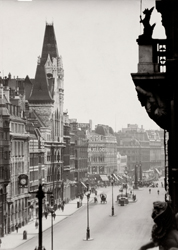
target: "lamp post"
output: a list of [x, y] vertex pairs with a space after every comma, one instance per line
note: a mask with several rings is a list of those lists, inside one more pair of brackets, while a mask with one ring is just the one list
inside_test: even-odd
[[90, 234], [89, 221], [89, 202], [91, 191], [90, 189], [89, 191], [89, 184], [85, 184], [87, 185], [87, 192], [85, 194], [87, 198], [87, 225], [86, 234], [86, 238], [84, 240], [86, 241], [93, 240], [93, 238], [90, 238]]
[[43, 246], [42, 241], [43, 243], [43, 238], [42, 223], [42, 203], [44, 196], [45, 198], [45, 193], [47, 194], [51, 194], [51, 192], [44, 192], [43, 190], [43, 186], [40, 182], [38, 189], [38, 191], [36, 192], [28, 192], [31, 193], [36, 193], [36, 197], [38, 198], [38, 202], [39, 206], [38, 213], [39, 225], [38, 240], [38, 248], [35, 248], [35, 250], [44, 250], [45, 248]]
[[127, 180], [128, 176], [127, 173], [128, 175], [127, 168], [128, 167], [125, 167], [125, 171], [124, 174], [125, 172], [126, 182], [126, 192], [125, 196], [127, 197], [127, 188], [128, 178]]
[[53, 193], [50, 197], [51, 207], [51, 211], [50, 209], [51, 215], [51, 250], [53, 250], [53, 217], [54, 209], [53, 211], [54, 203], [54, 196]]
[[137, 189], [138, 189], [138, 166], [136, 163], [135, 168], [135, 181], [134, 188]]
[[38, 198], [39, 210], [38, 219], [39, 217], [39, 226], [38, 241], [38, 250], [43, 250], [42, 239], [42, 201], [45, 196], [42, 188], [42, 186], [40, 183], [39, 188], [40, 189], [38, 189], [36, 197]]
[[112, 188], [112, 203], [111, 212], [111, 216], [114, 216], [114, 208], [113, 195], [113, 188], [114, 180], [112, 178], [111, 182]]

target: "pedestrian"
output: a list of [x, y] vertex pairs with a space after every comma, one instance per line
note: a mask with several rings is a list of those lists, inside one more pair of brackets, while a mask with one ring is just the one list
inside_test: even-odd
[[46, 219], [47, 219], [48, 213], [46, 210], [44, 213]]
[[83, 199], [83, 194], [81, 194], [80, 196], [81, 202]]
[[15, 228], [15, 229], [18, 234], [18, 223], [16, 223]]
[[2, 240], [0, 238], [0, 247], [1, 249]]
[[36, 230], [38, 226], [38, 221], [36, 219], [35, 226]]
[[52, 215], [55, 221], [56, 214], [54, 212]]
[[159, 190], [157, 190], [158, 196], [159, 194]]
[[151, 193], [151, 189], [149, 189], [149, 193]]

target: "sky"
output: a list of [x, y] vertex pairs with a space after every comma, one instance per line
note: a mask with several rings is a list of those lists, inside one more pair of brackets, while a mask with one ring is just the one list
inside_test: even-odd
[[[108, 125], [116, 131], [126, 128], [128, 124], [135, 124], [146, 129], [159, 129], [155, 122], [150, 119], [138, 100], [133, 81], [132, 82], [131, 73], [137, 73], [138, 55], [138, 45], [136, 41], [139, 35], [143, 33], [143, 28], [140, 22], [140, 14], [144, 17], [143, 12], [145, 8], [150, 8], [155, 6], [155, 0], [34, 0], [30, 2], [11, 0], [0, 0], [0, 68], [1, 76], [7, 76], [10, 71], [12, 76], [23, 78], [27, 75], [31, 78], [35, 77], [37, 63], [37, 59], [41, 54], [46, 22], [50, 24], [53, 23], [59, 52], [63, 59], [64, 75], [64, 110], [68, 110], [69, 118], [76, 119], [80, 123], [86, 123], [92, 120], [93, 127], [98, 124]], [[152, 38], [165, 39], [165, 32], [161, 22], [161, 16], [154, 7], [154, 9], [151, 17], [150, 24], [156, 23]]]

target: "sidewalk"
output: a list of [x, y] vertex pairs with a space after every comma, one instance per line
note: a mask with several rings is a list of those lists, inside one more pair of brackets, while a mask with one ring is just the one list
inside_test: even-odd
[[[30, 221], [28, 224], [20, 228], [19, 227], [18, 233], [14, 232], [3, 237], [0, 239], [2, 240], [1, 249], [13, 249], [29, 240], [30, 239], [38, 235], [38, 227], [36, 230], [35, 225], [35, 221]], [[72, 200], [68, 203], [65, 205], [63, 213], [61, 210], [57, 209], [55, 213], [56, 217], [54, 221], [53, 219], [53, 225], [57, 224], [59, 222], [79, 210], [82, 206], [86, 206], [87, 202], [87, 200], [86, 196], [84, 196], [82, 204], [83, 204], [81, 207], [77, 208], [77, 202], [80, 200], [76, 199]], [[43, 216], [42, 220], [42, 224], [43, 230], [44, 231], [51, 227], [51, 215], [48, 215], [47, 219]], [[27, 239], [23, 241], [23, 231], [26, 230], [27, 232]], [[90, 200], [90, 202], [93, 202], [93, 199], [95, 195], [94, 193], [91, 193]], [[100, 193], [98, 189], [98, 193], [97, 197]], [[35, 250], [35, 245], [34, 248]]]

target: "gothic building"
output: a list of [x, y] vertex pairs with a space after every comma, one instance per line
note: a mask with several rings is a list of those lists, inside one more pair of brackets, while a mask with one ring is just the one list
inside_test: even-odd
[[[25, 85], [29, 87], [31, 85], [33, 89], [28, 88], [29, 91], [27, 95], [28, 96], [29, 109], [33, 114], [36, 118], [36, 126], [38, 129], [40, 134], [40, 138], [45, 141], [45, 151], [44, 160], [45, 170], [44, 177], [46, 191], [52, 192], [56, 201], [56, 203], [61, 195], [61, 185], [63, 161], [62, 160], [62, 151], [65, 146], [63, 139], [63, 114], [64, 92], [64, 73], [62, 59], [58, 52], [57, 44], [53, 24], [46, 24], [45, 32], [42, 50], [41, 57], [38, 58], [35, 79], [31, 79], [27, 76], [25, 80]], [[47, 195], [46, 200], [48, 204], [50, 201], [50, 195]]]

